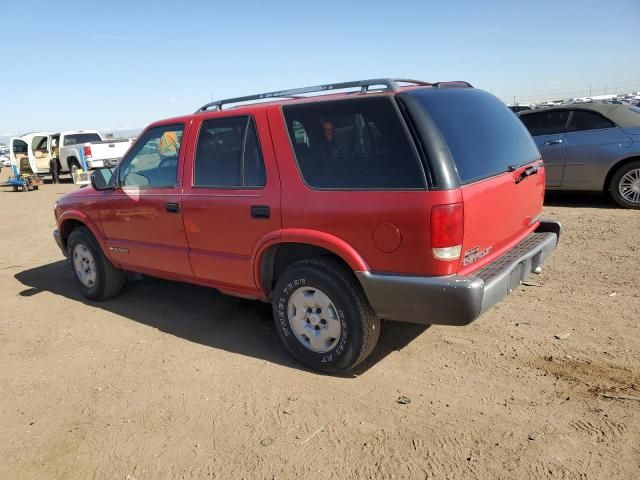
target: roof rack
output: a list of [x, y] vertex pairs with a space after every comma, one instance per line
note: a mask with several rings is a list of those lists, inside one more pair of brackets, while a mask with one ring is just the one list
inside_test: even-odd
[[441, 82], [431, 83], [418, 80], [390, 78], [374, 79], [328, 84], [277, 91], [219, 100], [208, 103], [199, 108], [195, 113], [204, 112], [210, 109], [221, 110], [223, 105], [258, 100], [282, 98], [303, 98], [301, 95], [312, 93], [353, 88], [360, 88], [360, 94], [367, 93], [371, 87], [383, 86], [382, 91], [396, 91], [400, 89], [402, 84], [408, 84], [424, 86], [441, 87], [472, 87], [469, 83], [461, 81], [449, 82]]

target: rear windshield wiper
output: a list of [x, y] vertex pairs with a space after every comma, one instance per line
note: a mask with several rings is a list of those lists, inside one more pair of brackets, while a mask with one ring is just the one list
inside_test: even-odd
[[538, 162], [538, 163], [526, 169], [515, 179], [515, 183], [518, 184], [528, 177], [538, 173], [538, 171], [542, 168], [543, 164], [543, 162]]

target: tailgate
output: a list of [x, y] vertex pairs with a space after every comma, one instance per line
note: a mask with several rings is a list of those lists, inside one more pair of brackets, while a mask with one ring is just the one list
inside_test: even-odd
[[504, 103], [489, 93], [471, 88], [440, 89], [432, 88], [411, 90], [407, 95], [413, 96], [420, 104], [429, 117], [425, 120], [434, 123], [438, 133], [422, 139], [425, 144], [432, 143], [439, 136], [446, 146], [438, 151], [447, 153], [439, 163], [447, 165], [454, 171], [462, 194], [463, 215], [462, 242], [458, 264], [458, 273], [466, 274], [482, 266], [518, 242], [536, 227], [542, 206], [545, 188], [545, 175], [540, 154], [528, 131], [522, 123]]
[[464, 205], [464, 229], [463, 244], [459, 268], [462, 275], [479, 268], [499, 256], [535, 229], [541, 213], [544, 198], [545, 184], [544, 167], [540, 166], [535, 173], [524, 176], [526, 171], [531, 172], [540, 164], [536, 161], [510, 172], [462, 187], [462, 193]]
[[131, 144], [127, 141], [116, 141], [110, 142], [91, 143], [90, 146], [93, 160], [97, 160], [118, 159], [123, 157]]

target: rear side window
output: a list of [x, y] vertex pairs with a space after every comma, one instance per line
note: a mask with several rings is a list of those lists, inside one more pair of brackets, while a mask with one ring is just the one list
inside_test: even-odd
[[72, 134], [64, 136], [63, 146], [67, 146], [79, 144], [83, 143], [100, 142], [102, 141], [101, 137], [95, 133], [86, 133], [84, 134]]
[[260, 187], [265, 185], [266, 176], [263, 159], [254, 122], [249, 116], [213, 119], [204, 121], [199, 134], [195, 162], [194, 179], [193, 186], [208, 187]]
[[603, 129], [615, 127], [615, 124], [600, 114], [595, 112], [580, 110], [574, 110], [567, 131], [574, 132], [579, 131]]
[[560, 111], [553, 111], [543, 112], [521, 116], [520, 118], [531, 134], [533, 136], [556, 134], [560, 134], [565, 133], [566, 123], [569, 116], [569, 110], [562, 110]]
[[527, 130], [506, 105], [494, 96], [481, 90], [463, 88], [453, 89], [444, 89], [426, 88], [409, 92], [422, 106], [439, 130], [448, 148], [457, 170], [460, 182], [464, 184], [506, 172], [511, 167], [517, 167], [540, 158], [539, 152]]
[[417, 156], [405, 132], [391, 98], [379, 97], [292, 105], [283, 107], [286, 124], [300, 170], [305, 182], [313, 188], [347, 189], [425, 189], [424, 175]]

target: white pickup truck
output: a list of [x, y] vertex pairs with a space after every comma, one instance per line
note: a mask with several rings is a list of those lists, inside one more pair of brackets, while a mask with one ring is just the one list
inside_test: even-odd
[[130, 139], [103, 139], [97, 131], [68, 131], [51, 135], [49, 144], [51, 155], [51, 172], [54, 182], [57, 182], [60, 173], [70, 173], [75, 184], [84, 179], [89, 170], [106, 166], [115, 166], [124, 155], [132, 143]]

